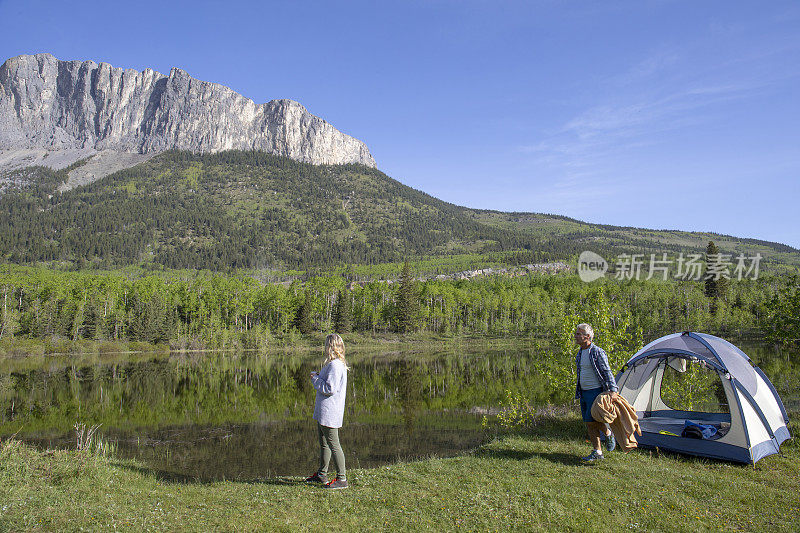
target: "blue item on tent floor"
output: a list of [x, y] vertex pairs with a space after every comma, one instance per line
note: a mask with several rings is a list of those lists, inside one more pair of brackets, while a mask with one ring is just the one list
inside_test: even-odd
[[[699, 433], [699, 437], [703, 439], [712, 439], [717, 433], [717, 427], [711, 425], [695, 423], [687, 419], [684, 424], [684, 429], [681, 434], [683, 437], [689, 436], [693, 433]], [[690, 430], [686, 430], [693, 427], [694, 431]]]

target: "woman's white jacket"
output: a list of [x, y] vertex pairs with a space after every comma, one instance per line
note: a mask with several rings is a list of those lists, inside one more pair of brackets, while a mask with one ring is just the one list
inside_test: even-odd
[[342, 427], [345, 400], [347, 385], [347, 370], [345, 365], [341, 360], [335, 359], [323, 367], [319, 374], [312, 377], [312, 383], [316, 391], [315, 405], [313, 418], [322, 425], [333, 428], [338, 428]]

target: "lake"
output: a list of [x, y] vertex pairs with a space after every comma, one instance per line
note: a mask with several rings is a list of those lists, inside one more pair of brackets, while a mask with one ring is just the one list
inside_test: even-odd
[[[15, 434], [23, 440], [44, 448], [75, 447], [74, 423], [102, 424], [97, 434], [116, 447], [116, 456], [137, 459], [166, 478], [209, 481], [221, 479], [248, 480], [281, 475], [309, 475], [316, 467], [318, 448], [313, 412], [314, 392], [308, 377], [311, 370], [319, 370], [320, 354], [300, 351], [278, 350], [264, 354], [199, 352], [187, 355], [153, 356], [134, 354], [87, 357], [28, 357], [0, 360], [0, 436]], [[571, 391], [553, 391], [541, 372], [542, 354], [517, 341], [501, 348], [468, 344], [422, 351], [356, 347], [348, 352], [349, 375], [345, 423], [340, 435], [350, 468], [371, 467], [408, 459], [457, 455], [477, 446], [494, 436], [481, 425], [485, 413], [498, 407], [507, 390], [524, 393], [533, 404], [562, 403], [571, 399]], [[800, 369], [789, 357], [765, 345], [751, 342], [739, 344], [770, 377], [790, 410], [800, 408], [797, 386]]]

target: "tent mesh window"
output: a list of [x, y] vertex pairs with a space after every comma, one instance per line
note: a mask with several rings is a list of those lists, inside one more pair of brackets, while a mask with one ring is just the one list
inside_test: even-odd
[[682, 411], [690, 411], [710, 413], [730, 413], [725, 392], [720, 378], [716, 371], [707, 367], [696, 361], [686, 361], [685, 371], [679, 370], [670, 365], [665, 366], [661, 387], [661, 397], [665, 404], [672, 409]]

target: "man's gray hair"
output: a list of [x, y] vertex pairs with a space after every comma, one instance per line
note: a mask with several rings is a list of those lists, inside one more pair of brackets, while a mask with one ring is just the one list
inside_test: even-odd
[[576, 326], [576, 330], [581, 331], [589, 335], [590, 340], [592, 340], [594, 336], [594, 332], [592, 326], [586, 323], [582, 323]]

